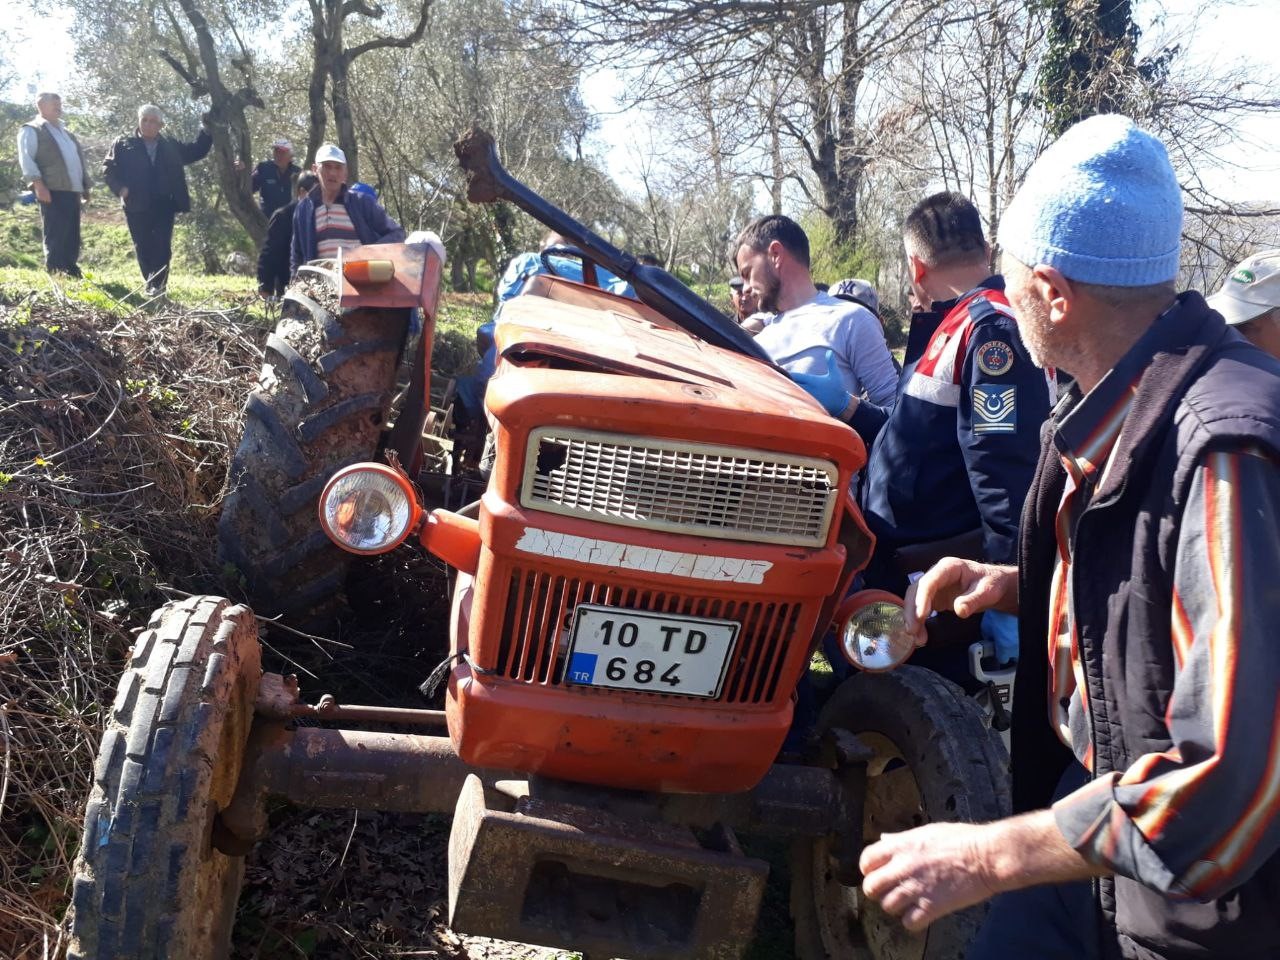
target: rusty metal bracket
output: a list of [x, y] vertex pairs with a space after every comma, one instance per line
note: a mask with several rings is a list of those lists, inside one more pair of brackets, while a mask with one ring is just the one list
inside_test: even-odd
[[841, 813], [832, 836], [831, 854], [835, 864], [834, 875], [839, 882], [847, 886], [855, 886], [861, 883], [862, 877], [859, 862], [864, 843], [863, 829], [865, 796], [867, 781], [867, 764], [875, 755], [853, 732], [836, 727], [824, 734], [823, 751], [834, 763], [835, 778], [839, 788]]
[[631, 819], [576, 804], [522, 797], [510, 812], [494, 808], [479, 777], [469, 777], [460, 795], [450, 838], [449, 869], [449, 925], [458, 931], [581, 950], [586, 954], [640, 960], [726, 960], [740, 956], [752, 938], [768, 868], [764, 862], [744, 856], [731, 830], [718, 828], [710, 845], [702, 845], [689, 829], [656, 821]]

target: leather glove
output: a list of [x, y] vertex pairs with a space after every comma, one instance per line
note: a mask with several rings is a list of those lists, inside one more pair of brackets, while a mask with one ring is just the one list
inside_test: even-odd
[[824, 358], [827, 372], [820, 374], [790, 373], [791, 378], [811, 395], [824, 409], [831, 416], [838, 417], [846, 410], [852, 398], [845, 386], [836, 364], [834, 352], [830, 349], [826, 349]]

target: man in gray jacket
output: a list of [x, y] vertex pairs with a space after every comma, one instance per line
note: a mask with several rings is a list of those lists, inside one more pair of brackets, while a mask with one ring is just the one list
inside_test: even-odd
[[17, 140], [19, 162], [24, 179], [30, 182], [40, 204], [46, 270], [51, 273], [61, 272], [80, 278], [81, 272], [77, 263], [81, 245], [80, 208], [90, 197], [90, 181], [81, 145], [62, 123], [62, 105], [59, 93], [45, 92], [38, 95], [36, 104], [39, 115], [20, 128]]

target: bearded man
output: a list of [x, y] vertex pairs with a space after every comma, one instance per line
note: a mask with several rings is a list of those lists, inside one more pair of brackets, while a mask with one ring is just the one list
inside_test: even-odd
[[801, 226], [785, 216], [773, 215], [755, 219], [742, 232], [735, 243], [735, 261], [744, 282], [743, 294], [755, 298], [759, 310], [774, 314], [755, 338], [775, 362], [793, 374], [836, 374], [849, 397], [865, 397], [880, 408], [893, 406], [898, 377], [878, 318], [864, 307], [817, 290], [811, 275], [809, 242]]

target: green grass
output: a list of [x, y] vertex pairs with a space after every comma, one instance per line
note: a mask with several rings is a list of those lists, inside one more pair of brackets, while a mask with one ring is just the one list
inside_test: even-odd
[[55, 308], [67, 302], [123, 316], [142, 310], [157, 310], [175, 306], [185, 310], [204, 310], [235, 313], [242, 322], [269, 323], [266, 307], [257, 297], [255, 278], [239, 276], [171, 274], [166, 299], [158, 300], [144, 296], [142, 278], [130, 270], [97, 270], [86, 267], [83, 280], [49, 275], [39, 268], [0, 265], [0, 305], [8, 305], [20, 311], [39, 306]]

